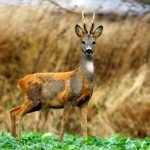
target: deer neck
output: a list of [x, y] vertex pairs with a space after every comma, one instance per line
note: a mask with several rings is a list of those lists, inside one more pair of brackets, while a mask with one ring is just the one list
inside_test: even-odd
[[94, 67], [93, 58], [93, 56], [88, 57], [90, 56], [85, 56], [83, 53], [81, 57], [80, 68], [80, 73], [83, 75], [85, 75], [90, 83], [93, 83]]

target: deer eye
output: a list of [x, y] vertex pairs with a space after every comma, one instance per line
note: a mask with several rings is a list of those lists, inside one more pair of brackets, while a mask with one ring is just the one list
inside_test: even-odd
[[85, 41], [82, 41], [82, 44], [85, 44]]
[[92, 44], [95, 44], [97, 42], [93, 41]]

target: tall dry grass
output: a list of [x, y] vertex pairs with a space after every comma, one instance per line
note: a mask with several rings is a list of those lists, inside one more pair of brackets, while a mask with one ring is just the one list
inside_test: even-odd
[[[150, 107], [150, 96], [149, 92], [150, 86], [149, 79], [150, 75], [149, 66], [150, 34], [149, 28], [150, 26], [150, 15], [148, 14], [141, 17], [133, 17], [123, 18], [115, 16], [107, 16], [97, 15], [95, 24], [97, 25], [102, 24], [104, 27], [104, 31], [101, 37], [97, 40], [95, 59], [95, 85], [94, 94], [89, 105], [88, 117], [89, 123], [89, 134], [104, 136], [119, 132], [125, 135], [130, 135], [139, 137], [148, 136], [150, 135], [150, 119], [149, 115]], [[43, 72], [50, 71], [54, 72], [59, 71], [66, 71], [71, 70], [78, 66], [80, 58], [80, 42], [74, 32], [74, 27], [77, 23], [81, 24], [81, 18], [80, 14], [67, 13], [52, 6], [25, 6], [19, 7], [1, 7], [0, 10], [0, 101], [0, 129], [9, 131], [10, 122], [9, 119], [9, 109], [14, 106], [20, 103], [24, 99], [17, 87], [17, 83], [19, 78], [27, 74], [35, 72]], [[42, 132], [51, 131], [58, 134], [60, 126], [60, 122], [62, 114], [62, 110], [51, 110], [44, 112], [37, 112], [27, 115], [24, 119], [22, 127], [25, 130], [44, 131]], [[67, 130], [72, 133], [80, 133], [79, 116], [79, 112], [77, 108], [75, 108], [71, 115]], [[91, 16], [87, 15], [87, 24], [90, 24]]]

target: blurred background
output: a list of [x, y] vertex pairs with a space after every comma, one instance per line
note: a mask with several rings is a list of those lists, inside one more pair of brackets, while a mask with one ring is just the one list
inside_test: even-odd
[[[73, 30], [76, 24], [82, 25], [81, 18], [82, 9], [86, 14], [86, 20], [88, 26], [91, 22], [92, 11], [96, 11], [96, 15], [95, 26], [103, 25], [104, 29], [102, 36], [97, 41], [95, 55], [95, 82], [94, 93], [89, 104], [88, 113], [88, 130], [89, 134], [103, 137], [118, 133], [135, 137], [141, 137], [150, 136], [150, 0], [62, 0], [9, 0], [0, 0], [0, 130], [10, 132], [10, 126], [9, 109], [20, 104], [23, 100], [23, 95], [17, 87], [18, 80], [25, 75], [36, 72], [51, 72], [72, 70], [78, 66], [81, 50], [80, 45], [80, 41]], [[23, 120], [22, 129], [26, 131], [35, 131], [59, 133], [62, 114], [62, 110], [51, 110], [36, 112], [26, 115]], [[69, 123], [66, 127], [66, 131], [70, 133], [82, 135], [80, 125], [79, 118], [80, 114], [78, 109], [74, 108], [70, 117]]]

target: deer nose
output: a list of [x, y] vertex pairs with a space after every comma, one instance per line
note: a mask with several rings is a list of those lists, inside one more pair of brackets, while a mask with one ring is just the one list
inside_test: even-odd
[[93, 53], [92, 49], [86, 49], [86, 54], [91, 55]]

